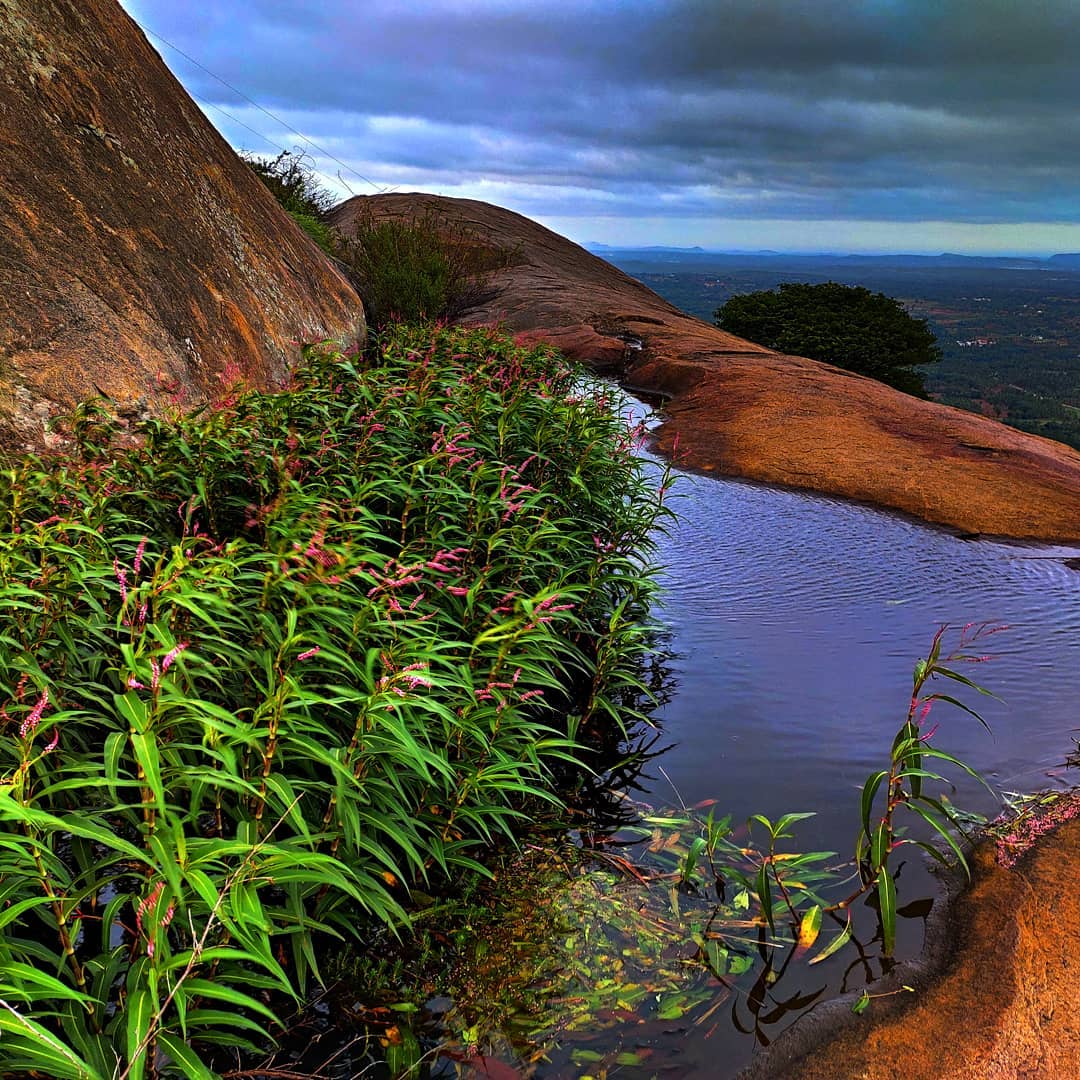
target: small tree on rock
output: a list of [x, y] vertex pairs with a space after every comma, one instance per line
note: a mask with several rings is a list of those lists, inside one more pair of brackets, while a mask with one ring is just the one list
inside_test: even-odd
[[721, 329], [779, 351], [819, 360], [880, 381], [918, 397], [928, 397], [920, 366], [940, 360], [942, 353], [926, 321], [911, 316], [899, 301], [864, 288], [829, 282], [824, 284], [784, 283], [776, 291], [761, 291], [732, 297], [715, 312], [715, 323]]

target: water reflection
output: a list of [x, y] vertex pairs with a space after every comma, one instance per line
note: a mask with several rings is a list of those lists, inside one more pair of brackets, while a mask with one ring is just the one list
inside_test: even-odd
[[[907, 707], [912, 666], [938, 625], [992, 622], [1010, 626], [990, 641], [993, 658], [976, 673], [1003, 701], [981, 701], [992, 735], [958, 713], [948, 718], [935, 742], [977, 767], [1000, 790], [1024, 790], [1057, 782], [1080, 697], [1080, 573], [1066, 565], [1077, 549], [1028, 547], [982, 541], [970, 542], [895, 515], [822, 497], [697, 476], [686, 476], [677, 505], [679, 528], [659, 541], [659, 561], [664, 565], [662, 618], [671, 632], [679, 692], [657, 714], [674, 746], [663, 765], [685, 801], [719, 796], [734, 813], [816, 809], [815, 829], [827, 847], [850, 837], [850, 807], [866, 774], [878, 765]], [[990, 797], [972, 784], [964, 784], [956, 799], [977, 810], [992, 810]]]

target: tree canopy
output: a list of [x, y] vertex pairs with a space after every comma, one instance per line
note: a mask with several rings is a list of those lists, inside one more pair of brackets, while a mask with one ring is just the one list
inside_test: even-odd
[[941, 351], [925, 319], [912, 317], [898, 300], [862, 287], [829, 282], [824, 284], [783, 283], [774, 291], [761, 291], [732, 297], [714, 313], [717, 327], [775, 350], [819, 360], [870, 377], [918, 397], [928, 397], [919, 366], [941, 360]]

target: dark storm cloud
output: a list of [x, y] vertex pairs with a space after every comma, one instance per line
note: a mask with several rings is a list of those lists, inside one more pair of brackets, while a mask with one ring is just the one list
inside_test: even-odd
[[[1080, 218], [1075, 176], [1080, 165], [1080, 64], [1080, 7], [1072, 0], [814, 0], [566, 1], [463, 0], [425, 3], [226, 0], [191, 7], [166, 0], [126, 0], [134, 16], [380, 184], [461, 190], [481, 185], [515, 193], [515, 206], [532, 213], [645, 216], [992, 221], [1073, 221]], [[274, 126], [215, 81], [155, 42], [194, 94], [265, 132]]]

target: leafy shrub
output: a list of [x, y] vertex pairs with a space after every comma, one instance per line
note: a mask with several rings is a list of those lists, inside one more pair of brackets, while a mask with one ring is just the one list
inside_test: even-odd
[[453, 319], [488, 296], [488, 284], [491, 273], [507, 264], [512, 255], [495, 249], [468, 230], [429, 211], [416, 218], [377, 218], [369, 212], [361, 216], [351, 237], [342, 239], [337, 253], [352, 271], [370, 323], [379, 327], [392, 323]]
[[290, 216], [311, 239], [325, 252], [332, 255], [335, 249], [334, 234], [330, 226], [308, 214], [296, 211], [289, 211]]
[[870, 377], [920, 397], [927, 398], [923, 377], [916, 367], [941, 360], [941, 351], [925, 320], [912, 317], [898, 300], [864, 289], [830, 282], [822, 284], [782, 283], [776, 291], [761, 291], [732, 297], [714, 313], [717, 327], [776, 350], [826, 362]]
[[314, 349], [280, 394], [231, 391], [220, 406], [146, 423], [141, 446], [117, 446], [107, 409], [93, 402], [72, 419], [77, 455], [13, 462], [0, 480], [0, 726], [0, 926], [0, 1026], [4, 1073], [86, 1078], [207, 1075], [213, 1047], [261, 1047], [282, 1006], [320, 974], [317, 935], [347, 936], [373, 921], [404, 931], [408, 889], [481, 872], [489, 845], [514, 837], [538, 805], [557, 805], [556, 776], [588, 761], [589, 732], [623, 722], [650, 586], [638, 557], [657, 512], [631, 451], [631, 438], [599, 389], [582, 389], [579, 372], [546, 351], [525, 351], [493, 332], [398, 329], [370, 370], [359, 371], [356, 358]]
[[300, 227], [328, 254], [333, 254], [334, 245], [332, 231], [325, 221], [326, 215], [336, 202], [335, 195], [324, 187], [303, 153], [283, 151], [273, 159], [244, 154], [243, 159]]

